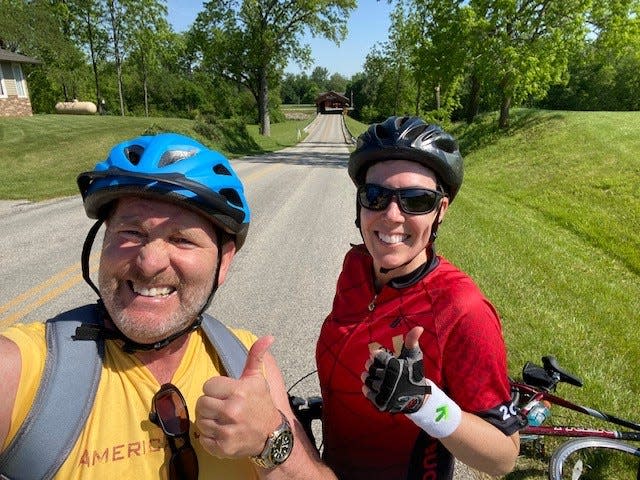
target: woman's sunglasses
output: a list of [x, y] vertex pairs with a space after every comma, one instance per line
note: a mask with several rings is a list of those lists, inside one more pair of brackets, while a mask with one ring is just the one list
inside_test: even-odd
[[388, 188], [375, 184], [366, 184], [359, 187], [357, 193], [358, 202], [364, 208], [375, 211], [381, 211], [386, 209], [394, 197], [395, 197], [400, 208], [404, 213], [411, 214], [425, 214], [434, 210], [438, 204], [440, 199], [446, 196], [442, 193], [434, 190], [423, 188], [406, 188], [394, 189]]
[[154, 396], [152, 402], [152, 411], [149, 416], [150, 420], [161, 428], [165, 435], [171, 451], [171, 455], [169, 463], [169, 480], [197, 480], [199, 470], [197, 456], [190, 442], [189, 436], [190, 420], [185, 400], [180, 391], [172, 384], [168, 383], [161, 386], [160, 390]]

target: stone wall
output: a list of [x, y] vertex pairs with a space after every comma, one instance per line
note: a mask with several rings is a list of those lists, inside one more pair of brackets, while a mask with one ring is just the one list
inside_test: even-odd
[[0, 116], [4, 117], [15, 116], [32, 116], [32, 107], [29, 98], [20, 98], [11, 96], [6, 98], [0, 98]]

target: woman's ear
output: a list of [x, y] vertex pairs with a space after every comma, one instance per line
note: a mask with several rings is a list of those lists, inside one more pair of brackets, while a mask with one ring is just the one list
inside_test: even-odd
[[439, 211], [438, 224], [441, 224], [444, 218], [449, 206], [450, 201], [449, 197], [444, 196], [440, 202]]

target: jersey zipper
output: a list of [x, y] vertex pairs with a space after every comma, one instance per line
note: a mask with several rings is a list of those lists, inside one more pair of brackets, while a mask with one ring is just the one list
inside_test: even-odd
[[374, 310], [376, 306], [376, 303], [375, 303], [378, 296], [378, 294], [375, 294], [368, 306], [368, 309], [370, 312]]

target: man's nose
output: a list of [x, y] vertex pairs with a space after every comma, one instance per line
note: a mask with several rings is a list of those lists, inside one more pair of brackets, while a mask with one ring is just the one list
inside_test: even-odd
[[147, 243], [140, 248], [136, 261], [137, 266], [144, 275], [151, 277], [164, 270], [170, 265], [170, 258], [166, 243], [158, 238]]

